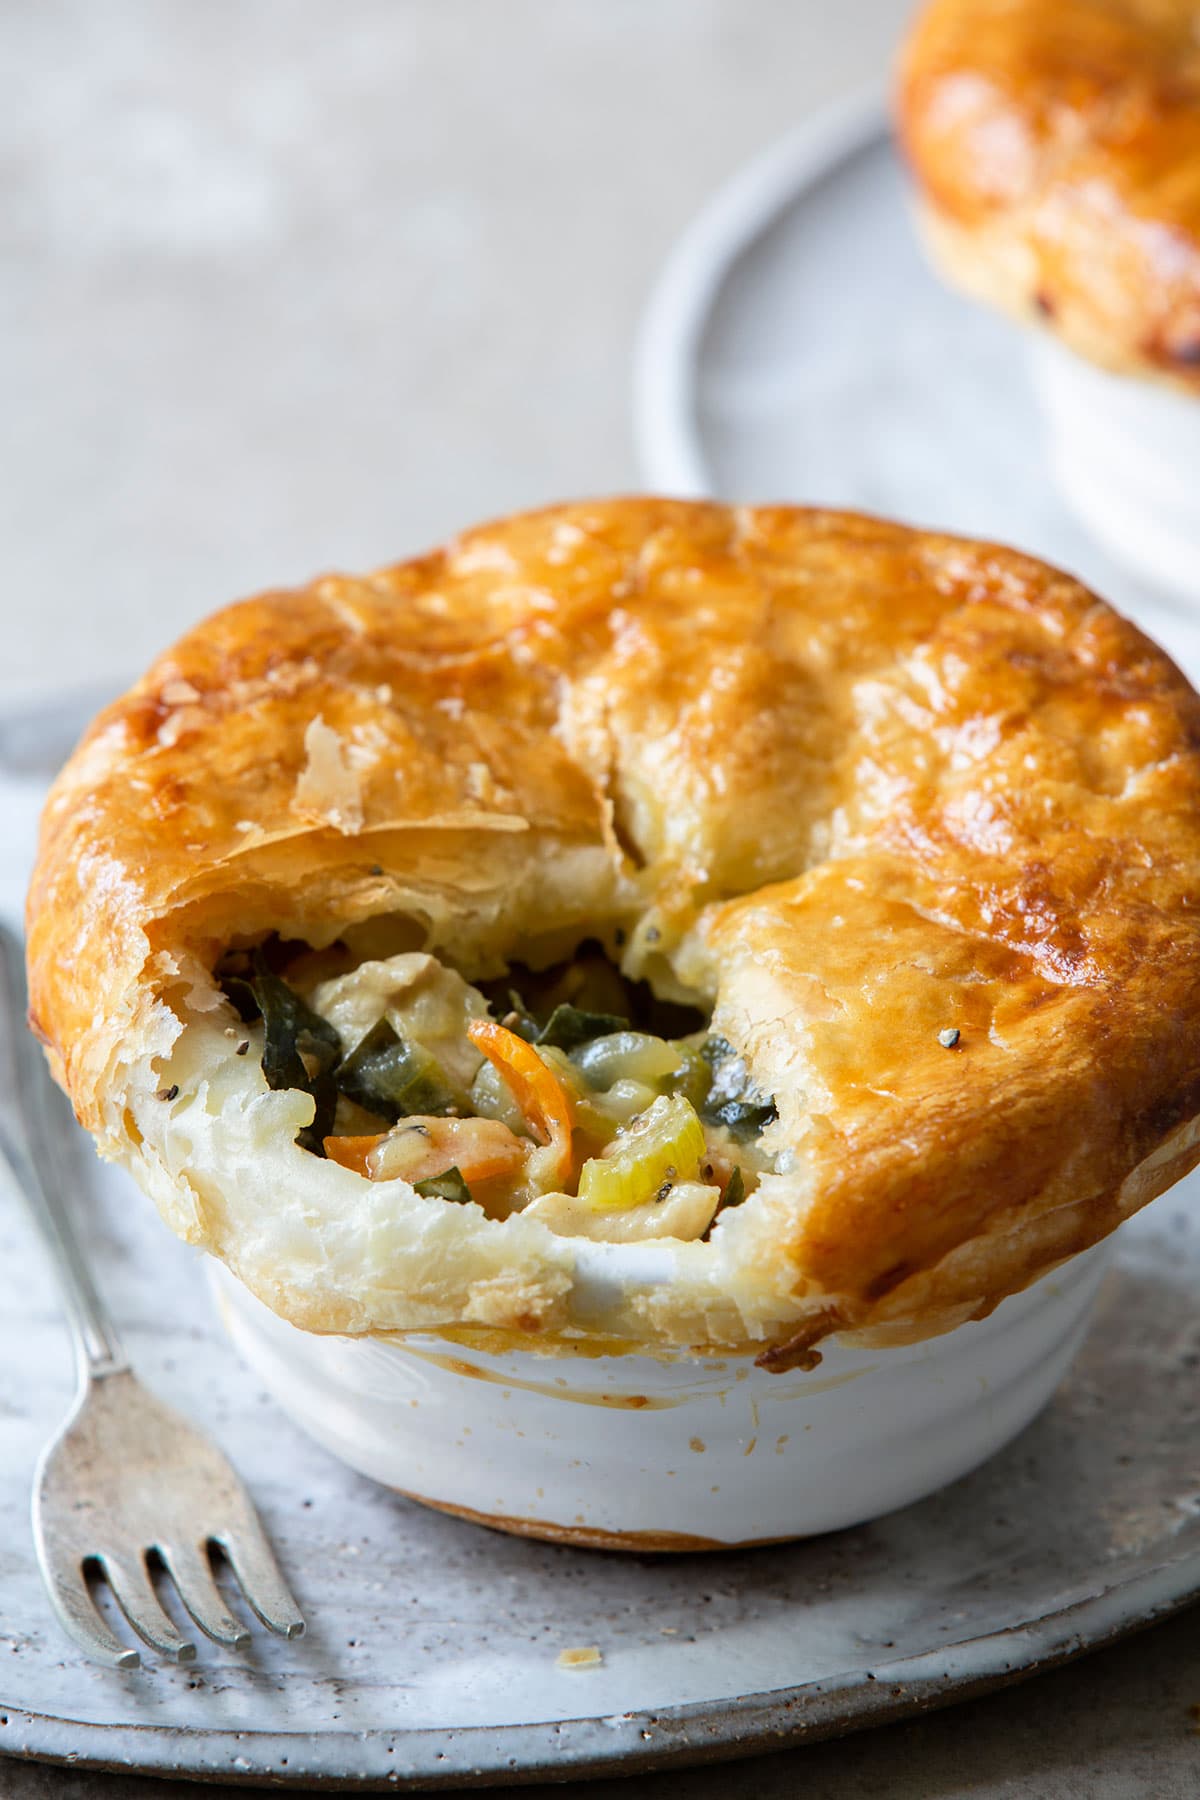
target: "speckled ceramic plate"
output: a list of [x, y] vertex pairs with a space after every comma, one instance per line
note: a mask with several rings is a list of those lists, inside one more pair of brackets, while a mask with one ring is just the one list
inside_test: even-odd
[[[1200, 1412], [1200, 1182], [1188, 1181], [1127, 1227], [1089, 1338], [1071, 1376], [1041, 1418], [998, 1458], [937, 1496], [867, 1527], [791, 1546], [669, 1558], [611, 1556], [501, 1536], [422, 1509], [351, 1475], [290, 1426], [241, 1366], [216, 1322], [196, 1259], [163, 1228], [128, 1182], [100, 1172], [81, 1144], [80, 1200], [91, 1209], [98, 1269], [145, 1378], [215, 1433], [250, 1483], [311, 1626], [306, 1639], [286, 1646], [257, 1634], [251, 1658], [206, 1646], [197, 1665], [122, 1675], [88, 1666], [58, 1633], [43, 1596], [26, 1524], [29, 1483], [39, 1447], [69, 1401], [72, 1369], [49, 1278], [17, 1209], [0, 1193], [0, 1751], [97, 1765], [237, 1781], [424, 1788], [641, 1769], [747, 1753], [868, 1725], [994, 1687], [1092, 1648], [1184, 1605], [1200, 1592], [1200, 1476], [1194, 1452]], [[690, 238], [690, 286], [669, 275], [653, 328], [669, 348], [670, 305], [687, 304], [691, 347], [717, 344], [724, 388], [705, 386], [700, 451], [733, 444], [709, 429], [724, 407], [762, 459], [700, 474], [727, 491], [851, 500], [971, 528], [989, 523], [979, 484], [991, 470], [994, 532], [1049, 547], [1009, 504], [1025, 477], [999, 453], [1021, 435], [1024, 397], [999, 349], [967, 367], [977, 395], [970, 408], [944, 391], [947, 349], [901, 282], [923, 278], [897, 207], [897, 180], [874, 114], [851, 114], [782, 151]], [[0, 914], [18, 916], [40, 794], [79, 717], [67, 710], [0, 723]], [[801, 325], [794, 387], [753, 361], [774, 342], [794, 343]], [[603, 1660], [575, 1671], [557, 1666], [563, 1648], [595, 1646]], [[773, 414], [788, 470], [761, 439], [760, 402]], [[788, 267], [791, 287], [770, 300], [754, 271]], [[665, 463], [650, 463], [656, 485], [681, 486]], [[885, 330], [885, 285], [892, 279], [898, 312]], [[863, 277], [851, 306], [841, 285], [858, 265]], [[952, 481], [958, 467], [973, 469], [974, 497]]]

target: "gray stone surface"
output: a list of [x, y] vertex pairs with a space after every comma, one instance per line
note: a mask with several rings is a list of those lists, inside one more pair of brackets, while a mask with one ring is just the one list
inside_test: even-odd
[[635, 483], [628, 427], [629, 354], [638, 313], [666, 248], [718, 180], [825, 99], [881, 75], [907, 4], [899, 0], [397, 0], [208, 0], [193, 6], [162, 0], [42, 0], [0, 8], [0, 56], [8, 73], [0, 119], [0, 420], [0, 521], [6, 569], [0, 697], [129, 673], [202, 613], [255, 587], [396, 559], [488, 513]]
[[[1028, 1684], [915, 1721], [770, 1757], [648, 1777], [500, 1790], [527, 1800], [619, 1800], [644, 1794], [648, 1800], [861, 1800], [1102, 1800], [1193, 1800], [1200, 1791], [1200, 1741], [1194, 1709], [1200, 1700], [1196, 1615], [1187, 1615]], [[0, 1795], [11, 1800], [182, 1800], [205, 1791], [192, 1784], [0, 1762]]]
[[[0, 699], [8, 701], [88, 681], [116, 682], [191, 620], [232, 595], [335, 565], [363, 566], [413, 550], [481, 514], [636, 480], [628, 439], [628, 357], [640, 305], [668, 243], [720, 178], [826, 98], [881, 73], [907, 0], [376, 0], [211, 0], [189, 7], [162, 0], [43, 0], [0, 9], [0, 49], [9, 78], [0, 123], [0, 524], [6, 547]], [[1194, 1616], [1189, 1615], [1032, 1684], [919, 1721], [749, 1764], [588, 1786], [588, 1796], [767, 1797], [1030, 1800], [1168, 1800], [1200, 1793], [1200, 1744], [1189, 1708], [1200, 1699]], [[179, 1785], [0, 1762], [0, 1795], [88, 1800], [180, 1795]]]

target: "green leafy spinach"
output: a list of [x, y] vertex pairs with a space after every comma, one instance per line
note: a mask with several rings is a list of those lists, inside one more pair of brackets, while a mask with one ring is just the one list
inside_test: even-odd
[[700, 1048], [700, 1055], [712, 1070], [712, 1078], [707, 1094], [698, 1108], [701, 1119], [707, 1124], [725, 1127], [738, 1142], [746, 1142], [756, 1137], [779, 1116], [773, 1098], [762, 1094], [752, 1083], [745, 1060], [722, 1036], [712, 1036]]
[[333, 1025], [312, 1010], [282, 978], [271, 971], [260, 947], [250, 956], [248, 973], [222, 976], [222, 987], [245, 1022], [261, 1016], [264, 1028], [263, 1073], [271, 1089], [297, 1088], [312, 1095], [315, 1104], [314, 1120], [297, 1134], [297, 1142], [318, 1156], [324, 1156], [324, 1138], [332, 1131], [337, 1099], [337, 1087], [334, 1072], [341, 1055], [340, 1039]]

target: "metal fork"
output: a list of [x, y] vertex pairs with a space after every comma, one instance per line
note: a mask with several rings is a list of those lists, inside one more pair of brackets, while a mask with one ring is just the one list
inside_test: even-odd
[[142, 1386], [132, 1371], [91, 1277], [67, 1201], [71, 1180], [66, 1152], [75, 1124], [25, 1023], [26, 1003], [22, 952], [16, 937], [0, 925], [0, 1151], [25, 1199], [55, 1269], [76, 1352], [78, 1391], [72, 1411], [41, 1457], [34, 1484], [33, 1527], [38, 1559], [54, 1609], [67, 1632], [96, 1660], [125, 1670], [139, 1666], [140, 1656], [111, 1630], [94, 1602], [89, 1577], [103, 1576], [133, 1632], [161, 1654], [183, 1663], [195, 1659], [195, 1644], [181, 1634], [161, 1604], [151, 1575], [152, 1561], [165, 1565], [189, 1616], [209, 1638], [241, 1649], [251, 1636], [229, 1610], [215, 1580], [210, 1551], [216, 1545], [228, 1560], [252, 1610], [268, 1629], [291, 1639], [303, 1632], [304, 1622], [285, 1584], [248, 1494], [228, 1461], [208, 1438]]

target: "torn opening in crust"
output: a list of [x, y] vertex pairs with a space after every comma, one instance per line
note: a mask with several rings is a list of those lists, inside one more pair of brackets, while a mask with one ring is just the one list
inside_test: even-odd
[[[742, 1204], [774, 1164], [759, 1140], [777, 1116], [774, 1100], [756, 1088], [744, 1058], [707, 1024], [710, 1008], [659, 997], [648, 981], [630, 979], [597, 939], [586, 940], [566, 959], [541, 968], [515, 962], [503, 976], [471, 983], [447, 962], [413, 946], [421, 934], [414, 920], [373, 921], [373, 956], [342, 940], [320, 950], [274, 938], [225, 952], [215, 972], [235, 1022], [226, 1029], [232, 1055], [255, 1056], [270, 1087], [301, 1090], [312, 1097], [313, 1118], [298, 1134], [299, 1145], [372, 1181], [404, 1180], [420, 1194], [453, 1204], [476, 1203], [493, 1219], [524, 1211], [561, 1235], [624, 1241], [646, 1238], [702, 1239], [720, 1211]], [[614, 927], [611, 947], [619, 954], [627, 932]]]

